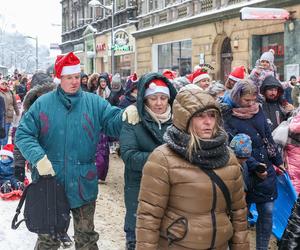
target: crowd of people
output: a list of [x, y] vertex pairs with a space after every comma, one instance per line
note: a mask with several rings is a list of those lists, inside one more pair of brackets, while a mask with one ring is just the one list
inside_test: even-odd
[[[37, 73], [30, 78], [20, 74], [12, 80], [0, 79], [0, 176], [1, 192], [17, 189], [23, 189], [26, 178], [25, 167], [29, 165], [33, 181], [42, 175], [53, 175], [64, 185], [74, 221], [74, 240], [76, 249], [97, 249], [98, 234], [94, 229], [94, 216], [99, 183], [105, 182], [108, 173], [110, 153], [117, 153], [125, 163], [124, 182], [124, 198], [126, 210], [124, 226], [126, 241], [125, 249], [228, 249], [249, 249], [247, 216], [251, 216], [249, 209], [251, 204], [256, 204], [258, 215], [256, 226], [256, 250], [267, 250], [272, 232], [274, 202], [277, 198], [276, 175], [288, 172], [297, 192], [300, 192], [300, 171], [297, 163], [300, 150], [300, 113], [298, 108], [300, 99], [300, 84], [295, 75], [286, 82], [280, 82], [274, 62], [274, 51], [270, 50], [262, 54], [248, 76], [244, 66], [236, 67], [230, 74], [225, 83], [211, 80], [210, 65], [198, 65], [191, 74], [180, 76], [168, 69], [161, 73], [147, 73], [139, 77], [134, 73], [123, 82], [119, 73], [114, 75], [104, 72], [87, 75], [81, 71], [79, 59], [72, 53], [56, 58], [54, 79], [42, 72]], [[60, 240], [46, 234], [39, 234], [35, 249], [59, 249]], [[288, 130], [283, 139], [279, 128]]]

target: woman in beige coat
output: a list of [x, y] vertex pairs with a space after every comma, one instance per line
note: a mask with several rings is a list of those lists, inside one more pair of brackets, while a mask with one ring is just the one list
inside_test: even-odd
[[15, 96], [11, 90], [9, 89], [8, 84], [6, 81], [0, 81], [0, 96], [2, 96], [4, 100], [5, 104], [5, 131], [6, 137], [0, 140], [0, 147], [6, 145], [8, 142], [8, 138], [9, 130], [13, 121], [14, 111], [18, 117], [20, 111], [19, 110], [16, 100]]
[[244, 192], [242, 175], [236, 158], [227, 146], [227, 136], [221, 127], [221, 119], [220, 110], [216, 101], [208, 94], [196, 89], [185, 89], [178, 94], [173, 104], [173, 125], [168, 128], [164, 138], [166, 143], [153, 151], [145, 165], [140, 189], [136, 231], [137, 239], [136, 249], [140, 250], [161, 249], [183, 250], [209, 249], [226, 250], [229, 245], [231, 249], [245, 250], [249, 248], [247, 225], [247, 211]]

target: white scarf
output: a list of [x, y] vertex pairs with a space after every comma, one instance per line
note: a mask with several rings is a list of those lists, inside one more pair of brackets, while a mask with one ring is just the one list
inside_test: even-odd
[[157, 114], [152, 111], [147, 105], [145, 105], [145, 109], [158, 125], [159, 127], [160, 130], [161, 128], [161, 124], [165, 123], [165, 122], [169, 121], [169, 118], [170, 120], [172, 114], [171, 113], [171, 108], [169, 104], [168, 105], [166, 112], [162, 114]]

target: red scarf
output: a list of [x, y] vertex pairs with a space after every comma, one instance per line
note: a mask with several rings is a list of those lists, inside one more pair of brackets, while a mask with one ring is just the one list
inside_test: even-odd
[[259, 105], [260, 104], [256, 103], [249, 107], [232, 108], [233, 116], [235, 116], [241, 119], [249, 119], [253, 117], [253, 116], [259, 112]]

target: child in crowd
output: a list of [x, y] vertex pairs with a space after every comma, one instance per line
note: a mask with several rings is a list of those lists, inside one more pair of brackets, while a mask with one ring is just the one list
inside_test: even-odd
[[241, 166], [242, 174], [243, 174], [245, 191], [249, 190], [248, 189], [249, 183], [249, 177], [248, 166], [246, 162], [251, 156], [252, 150], [252, 143], [251, 139], [248, 135], [240, 133], [242, 134], [240, 134], [235, 135], [230, 143], [230, 147], [234, 152], [237, 158], [237, 159]]
[[12, 144], [8, 144], [4, 146], [2, 150], [0, 150], [0, 193], [4, 194], [12, 192], [14, 190], [18, 190], [18, 189], [22, 190], [24, 189], [24, 185], [22, 182], [18, 182], [14, 175], [14, 165], [13, 167], [14, 162], [13, 151], [14, 147]]
[[275, 65], [274, 64], [274, 50], [270, 49], [269, 51], [263, 53], [260, 58], [261, 59], [257, 60], [255, 68], [251, 71], [249, 78], [254, 82], [256, 86], [260, 87], [262, 84], [262, 83], [266, 77], [271, 75], [277, 78], [277, 70]]

